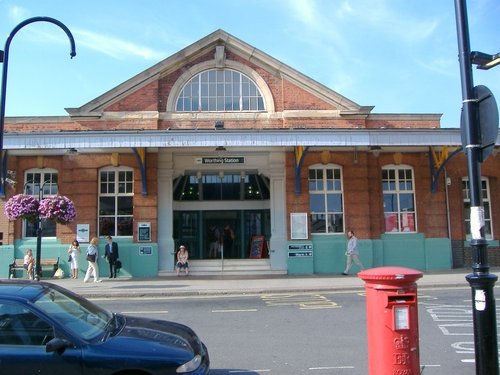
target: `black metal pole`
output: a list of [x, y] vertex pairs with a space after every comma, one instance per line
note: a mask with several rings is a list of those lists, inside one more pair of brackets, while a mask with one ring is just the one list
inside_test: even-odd
[[[22, 28], [27, 25], [36, 22], [47, 22], [52, 23], [60, 27], [65, 32], [69, 39], [71, 48], [70, 57], [72, 58], [76, 55], [75, 42], [71, 31], [61, 22], [53, 18], [40, 16], [30, 18], [20, 23], [12, 30], [7, 39], [5, 45], [4, 50], [0, 52], [0, 62], [3, 62], [0, 104], [0, 158], [2, 158], [3, 144], [3, 138], [5, 119], [6, 93], [9, 52], [11, 42], [16, 33]], [[3, 185], [5, 176], [5, 172], [3, 168], [3, 164], [0, 159], [0, 182], [2, 185], [2, 192], [3, 190]]]
[[[42, 231], [42, 220], [38, 213], [37, 220], [37, 228], [36, 232], [37, 236], [36, 249], [36, 253], [35, 258], [36, 256], [35, 273], [35, 280], [40, 281], [42, 275], [41, 274], [42, 271], [41, 266], [41, 253]], [[47, 181], [41, 183], [43, 184], [38, 183], [39, 187], [38, 196], [38, 202], [40, 203], [43, 198], [43, 189]]]
[[462, 111], [462, 133], [465, 144], [463, 145], [467, 160], [469, 182], [470, 204], [470, 214], [472, 266], [472, 274], [465, 276], [471, 287], [474, 331], [476, 375], [499, 375], [499, 370], [495, 300], [493, 290], [494, 285], [498, 277], [489, 273], [487, 246], [484, 232], [485, 220], [481, 186], [481, 134], [477, 99], [474, 91], [470, 50], [470, 44], [466, 0], [455, 0], [455, 6], [463, 106]]
[[[4, 193], [4, 183], [6, 172], [4, 165], [3, 154], [3, 139], [5, 120], [6, 92], [7, 84], [8, 62], [10, 45], [13, 38], [20, 29], [29, 24], [36, 22], [47, 22], [52, 23], [60, 27], [66, 34], [70, 42], [70, 57], [73, 58], [76, 54], [75, 42], [71, 32], [62, 22], [50, 17], [32, 17], [20, 23], [12, 30], [7, 39], [5, 45], [4, 50], [0, 52], [0, 60], [3, 64], [2, 69], [2, 80], [0, 90], [0, 193]], [[41, 266], [40, 268], [41, 254], [42, 224], [42, 220], [38, 217], [37, 222], [38, 226], [37, 231], [37, 244], [36, 253], [35, 276], [35, 280], [40, 280], [41, 274]]]
[[35, 276], [35, 280], [40, 281], [41, 277], [41, 274], [42, 270], [40, 265], [41, 261], [41, 252], [42, 230], [42, 220], [38, 217], [37, 222], [38, 226], [37, 231], [36, 255]]

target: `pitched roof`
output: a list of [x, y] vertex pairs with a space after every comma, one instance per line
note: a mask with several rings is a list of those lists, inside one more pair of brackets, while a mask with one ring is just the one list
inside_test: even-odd
[[344, 113], [359, 113], [368, 114], [374, 107], [363, 107], [276, 59], [228, 33], [223, 30], [219, 29], [149, 68], [78, 108], [66, 108], [67, 113], [74, 117], [100, 116], [105, 108], [150, 83], [178, 69], [213, 49], [217, 45], [224, 45], [226, 49], [259, 66], [273, 74], [281, 76], [307, 91], [330, 103]]

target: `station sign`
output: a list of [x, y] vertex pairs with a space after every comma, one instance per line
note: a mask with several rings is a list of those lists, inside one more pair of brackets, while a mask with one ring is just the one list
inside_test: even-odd
[[210, 165], [231, 164], [244, 164], [245, 162], [245, 158], [241, 156], [223, 156], [221, 157], [200, 157], [195, 159], [195, 163], [198, 164]]

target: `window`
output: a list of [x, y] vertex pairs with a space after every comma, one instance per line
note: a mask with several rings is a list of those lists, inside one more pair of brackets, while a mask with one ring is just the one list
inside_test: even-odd
[[228, 69], [211, 69], [198, 74], [185, 84], [177, 100], [176, 110], [180, 112], [186, 112], [209, 111], [215, 112], [248, 111], [264, 111], [264, 101], [260, 92], [256, 84], [247, 76], [234, 70]]
[[344, 233], [343, 207], [343, 198], [342, 171], [340, 167], [336, 166], [312, 166], [309, 170], [309, 190], [311, 218], [311, 229], [312, 233]]
[[45, 321], [39, 318], [28, 309], [16, 303], [2, 302], [0, 305], [0, 345], [35, 345], [39, 346], [44, 345], [54, 337], [54, 329]]
[[[38, 200], [51, 196], [58, 195], [58, 175], [57, 171], [49, 169], [45, 169], [43, 170], [28, 170], [25, 175], [25, 181], [24, 190], [25, 194], [34, 196]], [[54, 221], [50, 220], [44, 220], [42, 223], [42, 237], [56, 237], [56, 225]], [[29, 222], [25, 220], [23, 221], [24, 235], [26, 237], [37, 237], [38, 222]]]
[[183, 175], [174, 181], [174, 192], [173, 196], [175, 201], [191, 201], [195, 200], [210, 201], [233, 200], [268, 200], [270, 196], [269, 189], [269, 182], [268, 178], [260, 174], [242, 172], [238, 174], [230, 173], [223, 173], [222, 171], [216, 174], [209, 173], [205, 174], [198, 173], [198, 175], [190, 174]]
[[114, 236], [133, 236], [133, 171], [128, 168], [113, 168], [100, 170], [99, 181], [99, 236], [109, 235]]
[[413, 171], [411, 167], [399, 166], [389, 166], [382, 169], [382, 180], [383, 198], [385, 222], [385, 232], [416, 232], [415, 192], [414, 188]]
[[[490, 196], [489, 185], [489, 180], [482, 176], [481, 181], [482, 196], [484, 211], [484, 222], [485, 220], [484, 233], [485, 239], [493, 239], [492, 228]], [[464, 203], [465, 228], [466, 232], [466, 237], [469, 241], [471, 238], [470, 215], [470, 209], [471, 205], [470, 198], [470, 190], [469, 181], [467, 177], [462, 180], [462, 187]]]

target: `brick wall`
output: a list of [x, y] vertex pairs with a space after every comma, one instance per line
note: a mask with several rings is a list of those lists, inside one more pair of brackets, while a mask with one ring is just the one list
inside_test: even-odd
[[[57, 238], [63, 243], [69, 243], [76, 237], [76, 223], [86, 223], [90, 224], [91, 237], [97, 234], [98, 180], [99, 168], [111, 166], [111, 154], [87, 154], [73, 155], [36, 157], [30, 156], [9, 158], [9, 169], [16, 170], [17, 185], [15, 190], [10, 189], [6, 190], [6, 198], [0, 201], [0, 209], [3, 213], [5, 202], [12, 196], [23, 192], [25, 170], [36, 168], [52, 168], [58, 171], [59, 182], [58, 186], [60, 195], [65, 195], [74, 202], [77, 210], [77, 217], [75, 221], [67, 225], [57, 225]], [[134, 238], [136, 238], [137, 222], [151, 222], [153, 241], [156, 241], [157, 219], [157, 154], [147, 154], [147, 186], [149, 194], [145, 196], [141, 195], [142, 187], [141, 173], [137, 166], [136, 156], [130, 153], [119, 155], [119, 165], [134, 168]], [[12, 244], [15, 239], [20, 239], [22, 235], [21, 219], [10, 223], [4, 215], [0, 215], [0, 231], [3, 235], [3, 245]]]

